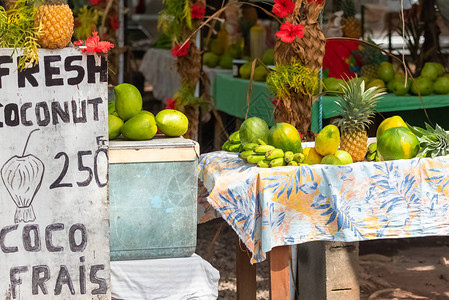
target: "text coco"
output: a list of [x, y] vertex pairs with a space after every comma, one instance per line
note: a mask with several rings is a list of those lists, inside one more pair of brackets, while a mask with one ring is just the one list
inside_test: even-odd
[[[98, 276], [98, 272], [106, 269], [104, 264], [85, 265], [85, 256], [79, 258], [80, 264], [76, 271], [70, 272], [66, 265], [60, 265], [58, 271], [53, 273], [48, 265], [42, 264], [31, 266], [14, 266], [9, 269], [10, 291], [12, 299], [16, 299], [21, 286], [31, 286], [31, 291], [32, 295], [37, 295], [40, 293], [47, 295], [49, 292], [48, 286], [50, 281], [54, 282], [52, 290], [55, 295], [60, 295], [64, 287], [74, 296], [78, 289], [80, 294], [87, 294], [88, 279], [92, 287], [90, 292], [92, 295], [99, 294], [106, 294], [108, 289], [106, 280], [102, 277]], [[87, 248], [88, 238], [87, 230], [84, 224], [79, 223], [71, 225], [67, 232], [63, 223], [54, 223], [45, 227], [44, 233], [41, 233], [41, 227], [37, 224], [29, 224], [24, 226], [20, 232], [17, 224], [3, 227], [0, 231], [0, 248], [2, 252], [8, 255], [13, 255], [22, 251], [29, 252], [39, 252], [45, 249], [50, 253], [54, 253], [68, 251], [81, 253]], [[65, 241], [65, 244], [57, 244], [54, 240]], [[30, 279], [24, 284], [24, 278]], [[78, 287], [74, 288], [77, 281]], [[21, 243], [13, 242], [21, 240]]]

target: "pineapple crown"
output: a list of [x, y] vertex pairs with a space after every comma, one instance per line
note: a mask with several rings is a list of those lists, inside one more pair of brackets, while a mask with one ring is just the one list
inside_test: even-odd
[[354, 0], [341, 0], [340, 5], [341, 11], [342, 9], [344, 14], [343, 17], [346, 18], [355, 16], [356, 11], [355, 8]]
[[343, 93], [335, 103], [340, 107], [341, 111], [340, 117], [335, 122], [342, 131], [359, 131], [364, 130], [373, 122], [372, 119], [375, 113], [375, 108], [378, 101], [383, 94], [385, 94], [384, 90], [377, 87], [372, 87], [368, 89], [365, 89], [365, 81], [356, 77], [347, 81], [342, 85]]
[[433, 158], [437, 156], [444, 156], [449, 154], [449, 134], [441, 127], [437, 123], [433, 129], [429, 124], [425, 123], [426, 130], [421, 129], [418, 133], [414, 132], [417, 136], [420, 143], [420, 149], [417, 156], [422, 157], [429, 157]]
[[370, 38], [368, 38], [367, 42], [372, 45], [367, 45], [363, 46], [360, 50], [354, 51], [355, 52], [360, 55], [361, 58], [364, 65], [369, 65], [373, 64], [376, 65], [380, 65], [381, 62], [386, 61], [386, 58], [384, 54], [379, 50], [380, 48], [378, 44], [374, 43], [374, 41]]

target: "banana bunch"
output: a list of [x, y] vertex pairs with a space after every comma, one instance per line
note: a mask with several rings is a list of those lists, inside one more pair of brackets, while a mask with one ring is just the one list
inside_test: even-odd
[[281, 149], [276, 148], [272, 145], [268, 145], [260, 139], [257, 143], [251, 143], [243, 145], [243, 151], [239, 153], [239, 157], [251, 163], [257, 164], [258, 167], [266, 168], [270, 167], [287, 166], [296, 166], [300, 165], [304, 160], [304, 155], [301, 153], [294, 153], [291, 151], [287, 151], [285, 152]]
[[375, 142], [369, 145], [367, 149], [367, 153], [365, 157], [367, 161], [380, 161], [380, 160], [377, 154], [377, 143]]
[[223, 144], [222, 148], [224, 151], [235, 152], [239, 152], [239, 156], [240, 158], [263, 168], [283, 166], [297, 166], [302, 165], [305, 157], [303, 153], [294, 153], [291, 151], [284, 151], [271, 145], [266, 144], [263, 140], [259, 139], [256, 143], [248, 143], [244, 145], [241, 143], [238, 130], [230, 135], [227, 141]]
[[243, 145], [242, 145], [240, 140], [239, 131], [236, 131], [230, 135], [228, 139], [222, 146], [222, 150], [232, 152], [239, 152], [243, 151]]

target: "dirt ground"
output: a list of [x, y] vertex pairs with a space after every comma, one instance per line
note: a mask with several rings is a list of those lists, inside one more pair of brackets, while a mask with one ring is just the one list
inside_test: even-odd
[[[433, 237], [429, 238], [381, 240], [364, 242], [360, 243], [360, 287], [362, 300], [385, 299], [449, 299], [449, 237]], [[208, 261], [220, 272], [219, 293], [219, 299], [231, 300], [236, 299], [235, 248], [237, 237], [231, 228], [221, 219], [217, 219], [198, 226], [198, 241], [196, 253]], [[257, 300], [269, 299], [268, 284], [268, 264], [266, 261], [256, 265], [257, 283]], [[211, 243], [215, 237], [215, 244]]]

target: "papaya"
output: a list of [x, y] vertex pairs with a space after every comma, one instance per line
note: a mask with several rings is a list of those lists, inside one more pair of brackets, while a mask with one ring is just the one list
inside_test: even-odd
[[381, 122], [376, 132], [376, 136], [378, 140], [380, 137], [387, 129], [397, 127], [407, 127], [407, 125], [404, 121], [400, 116], [396, 115], [397, 116], [393, 116], [386, 119]]
[[410, 131], [407, 127], [392, 127], [394, 128], [387, 129], [380, 137], [377, 142], [377, 153], [379, 157], [382, 161], [391, 160], [404, 159], [408, 159], [412, 158], [416, 156], [420, 148], [418, 139], [414, 133]]
[[301, 141], [301, 137], [297, 129], [293, 125], [286, 123], [277, 123], [269, 130], [267, 139], [269, 144], [277, 148], [281, 149], [285, 152], [287, 151], [291, 151], [294, 153], [302, 153], [303, 152]]
[[338, 150], [340, 142], [340, 133], [338, 128], [334, 125], [326, 125], [320, 132], [317, 136], [315, 140], [315, 148], [316, 152], [323, 156], [329, 155], [333, 155]]

